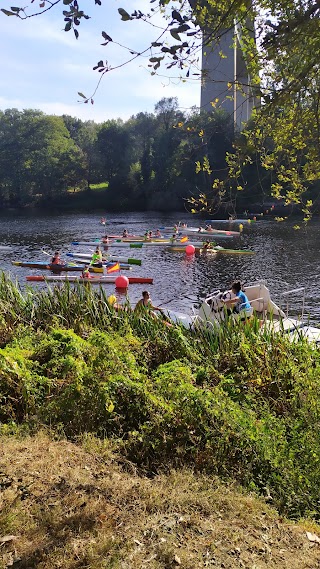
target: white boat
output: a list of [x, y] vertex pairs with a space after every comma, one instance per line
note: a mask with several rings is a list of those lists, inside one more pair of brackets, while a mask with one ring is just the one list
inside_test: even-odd
[[231, 237], [240, 236], [240, 232], [238, 231], [225, 230], [213, 228], [210, 231], [202, 227], [200, 232], [200, 227], [182, 227], [178, 226], [176, 230], [173, 227], [171, 228], [168, 227], [162, 228], [167, 231], [169, 230], [173, 233], [178, 233], [184, 235], [190, 235], [194, 236], [196, 234], [207, 237], [217, 238], [220, 237], [227, 237], [225, 238]]
[[[141, 260], [134, 258], [129, 258], [116, 255], [108, 255], [103, 252], [103, 263], [112, 261], [113, 262], [119, 262], [137, 265], [141, 265]], [[86, 263], [90, 263], [92, 257], [92, 253], [72, 253], [68, 252], [70, 253], [66, 253], [66, 256], [71, 257], [77, 262]]]
[[[286, 312], [281, 308], [271, 299], [269, 289], [262, 283], [255, 283], [243, 288], [252, 308], [252, 312], [261, 322], [260, 330], [268, 330], [275, 333], [286, 333], [293, 339], [305, 338], [310, 342], [314, 342], [320, 345], [320, 328], [308, 325], [303, 322], [303, 309], [301, 317], [296, 319], [288, 316], [288, 309]], [[189, 329], [210, 329], [216, 332], [226, 319], [231, 317], [235, 320], [243, 315], [235, 314], [228, 316], [225, 305], [223, 301], [235, 295], [230, 291], [224, 291], [216, 290], [203, 301], [199, 309], [195, 310], [191, 315], [179, 313], [171, 310], [165, 310], [166, 315], [174, 322], [183, 326]], [[300, 288], [281, 293], [282, 299], [289, 298], [293, 295], [299, 293], [304, 293], [304, 288]], [[303, 308], [304, 306], [304, 295], [303, 297]]]
[[221, 230], [214, 228], [210, 230], [203, 228], [202, 227], [200, 232], [200, 228], [192, 227], [186, 227], [188, 228], [181, 229], [181, 232], [186, 235], [199, 235], [208, 237], [231, 237], [240, 236], [240, 232], [238, 231], [225, 230]]
[[[137, 248], [139, 249], [148, 247], [159, 246], [166, 247], [172, 245], [181, 245], [180, 237], [176, 241], [172, 241], [168, 240], [160, 242], [142, 242], [138, 243], [124, 242], [113, 242], [107, 245], [103, 244], [105, 249], [120, 247], [118, 248]], [[191, 242], [189, 240], [183, 243], [184, 246], [188, 245], [192, 245], [197, 248], [201, 248], [203, 245], [203, 241]], [[77, 245], [88, 246], [92, 247], [93, 243], [91, 242], [78, 242]]]

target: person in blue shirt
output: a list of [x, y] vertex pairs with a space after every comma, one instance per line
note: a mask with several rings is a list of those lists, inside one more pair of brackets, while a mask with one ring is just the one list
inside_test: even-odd
[[235, 295], [233, 298], [223, 301], [227, 307], [232, 307], [229, 313], [234, 313], [239, 314], [240, 318], [243, 319], [247, 318], [251, 316], [253, 312], [253, 310], [248, 299], [246, 295], [242, 290], [240, 281], [234, 281], [231, 288], [233, 294]]

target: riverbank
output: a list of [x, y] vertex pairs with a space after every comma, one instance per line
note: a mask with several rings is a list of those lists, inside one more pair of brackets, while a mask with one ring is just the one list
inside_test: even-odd
[[259, 322], [244, 326], [226, 326], [219, 336], [192, 333], [173, 326], [168, 328], [162, 320], [125, 311], [116, 312], [109, 306], [106, 293], [86, 287], [57, 287], [48, 291], [22, 292], [3, 275], [0, 284], [0, 419], [3, 434], [26, 432], [33, 434], [45, 425], [72, 441], [88, 433], [112, 441], [113, 449], [126, 461], [130, 461], [149, 475], [185, 467], [233, 481], [267, 498], [282, 514], [295, 518], [306, 516], [319, 520], [320, 448], [319, 428], [320, 418], [320, 352], [305, 342], [293, 344], [284, 336], [258, 333]]
[[0, 516], [0, 569], [12, 566], [18, 569], [33, 567], [74, 569], [82, 567], [97, 569], [104, 567], [136, 569], [165, 569], [177, 567], [192, 569], [211, 566], [229, 569], [243, 567], [306, 569], [317, 568], [319, 559], [319, 545], [309, 539], [320, 534], [320, 527], [310, 522], [293, 523], [285, 519], [263, 501], [245, 492], [235, 484], [227, 484], [215, 477], [197, 474], [185, 469], [148, 478], [131, 463], [115, 453], [110, 443], [87, 435], [77, 444], [64, 440], [55, 440], [42, 431], [35, 437], [0, 437], [1, 451], [0, 461], [2, 496], [2, 510]]

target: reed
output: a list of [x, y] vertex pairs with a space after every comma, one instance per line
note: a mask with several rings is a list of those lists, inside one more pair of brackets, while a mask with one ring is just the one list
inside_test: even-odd
[[105, 290], [68, 284], [41, 290], [23, 289], [2, 274], [0, 280], [0, 420], [2, 431], [9, 432], [21, 427], [33, 430], [46, 425], [72, 439], [89, 432], [111, 440], [119, 454], [151, 473], [185, 465], [196, 470], [235, 479], [248, 488], [266, 496], [282, 511], [294, 517], [308, 515], [320, 519], [318, 490], [320, 483], [320, 353], [305, 341], [290, 342], [287, 336], [260, 329], [258, 320], [253, 319], [244, 325], [227, 323], [218, 330], [189, 330], [169, 325], [164, 319], [132, 311], [129, 306], [117, 312], [110, 306]]

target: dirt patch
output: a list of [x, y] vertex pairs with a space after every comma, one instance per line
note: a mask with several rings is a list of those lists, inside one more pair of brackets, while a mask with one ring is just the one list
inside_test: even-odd
[[43, 569], [59, 568], [68, 569], [88, 568], [155, 569], [177, 567], [192, 569], [208, 567], [231, 569], [308, 569], [320, 569], [320, 544], [307, 538], [307, 531], [320, 536], [320, 528], [310, 523], [293, 524], [283, 519], [263, 501], [242, 492], [235, 486], [226, 485], [217, 479], [192, 473], [185, 470], [149, 479], [138, 475], [133, 468], [122, 468], [107, 447], [96, 442], [86, 443], [86, 448], [64, 441], [52, 441], [43, 433], [34, 438], [18, 439], [11, 437], [1, 437], [0, 445], [0, 568], [28, 569], [35, 567]]

